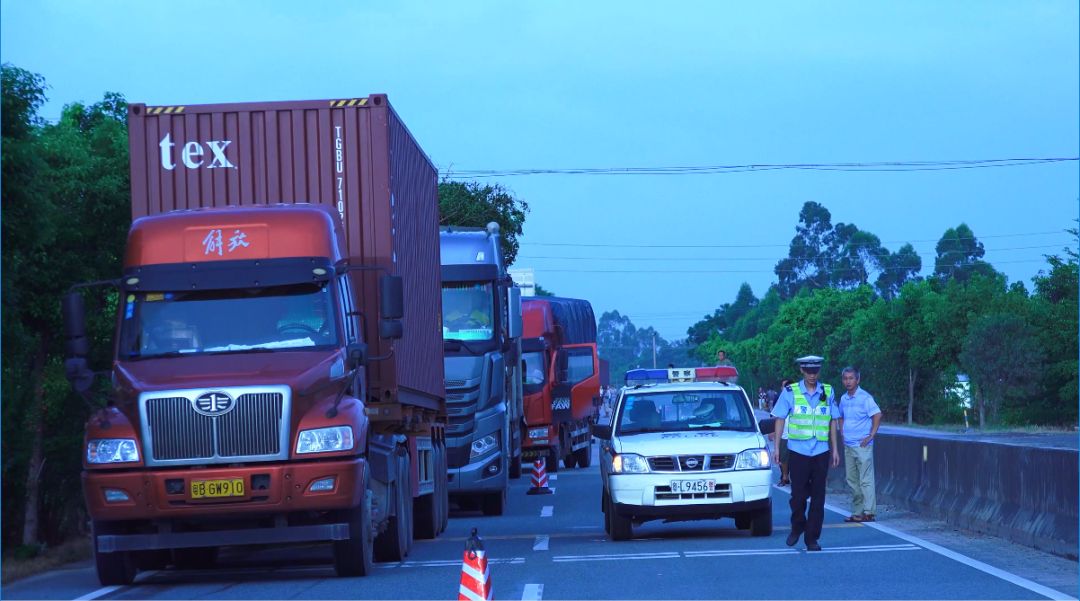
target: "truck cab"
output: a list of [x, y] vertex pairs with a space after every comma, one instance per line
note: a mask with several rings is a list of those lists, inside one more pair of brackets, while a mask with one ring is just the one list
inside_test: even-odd
[[477, 501], [486, 515], [499, 515], [503, 513], [511, 478], [520, 477], [523, 422], [521, 360], [521, 313], [520, 290], [514, 286], [503, 264], [498, 224], [492, 223], [485, 228], [442, 227], [440, 233], [442, 284], [442, 328], [448, 416], [447, 435], [450, 495], [460, 500]]

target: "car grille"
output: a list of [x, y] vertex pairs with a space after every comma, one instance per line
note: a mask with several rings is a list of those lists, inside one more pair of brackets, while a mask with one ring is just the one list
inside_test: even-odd
[[728, 470], [732, 468], [736, 457], [731, 454], [722, 454], [720, 455], [695, 455], [661, 456], [649, 457], [648, 462], [651, 470], [655, 472], [682, 472]]
[[731, 495], [730, 484], [716, 484], [714, 493], [672, 493], [670, 485], [656, 486], [654, 492], [656, 500], [691, 500], [714, 499], [729, 499]]
[[150, 458], [155, 461], [173, 461], [226, 459], [233, 460], [282, 454], [281, 437], [284, 420], [284, 396], [279, 393], [251, 393], [238, 396], [233, 410], [216, 418], [197, 413], [188, 398], [182, 396], [146, 399], [146, 415], [150, 446]]

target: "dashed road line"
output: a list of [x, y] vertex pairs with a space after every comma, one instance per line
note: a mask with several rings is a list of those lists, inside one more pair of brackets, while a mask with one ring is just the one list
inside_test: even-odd
[[548, 517], [552, 517], [553, 513], [554, 507], [550, 505], [542, 507], [540, 515], [541, 518]]
[[524, 601], [539, 601], [542, 599], [544, 584], [526, 584], [521, 599]]
[[550, 481], [556, 481], [558, 478], [558, 474], [549, 474], [548, 477]]
[[550, 539], [548, 535], [540, 535], [536, 537], [533, 547], [533, 551], [549, 551], [549, 541]]
[[74, 601], [91, 601], [97, 599], [122, 588], [120, 585], [114, 585], [101, 588], [78, 598]]
[[[411, 561], [382, 564], [378, 565], [379, 568], [387, 569], [402, 568], [435, 567], [460, 567], [462, 564], [461, 560], [433, 560], [431, 561]], [[513, 557], [511, 558], [488, 558], [488, 565], [517, 565], [525, 563], [525, 557]]]
[[681, 557], [678, 552], [666, 552], [662, 553], [620, 554], [580, 555], [582, 556], [554, 556], [551, 561], [558, 563], [594, 561], [613, 561], [636, 560], [661, 559], [677, 559]]

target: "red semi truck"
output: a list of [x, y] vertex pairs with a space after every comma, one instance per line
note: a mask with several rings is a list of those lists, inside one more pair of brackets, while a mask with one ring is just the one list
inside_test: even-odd
[[[132, 218], [121, 278], [112, 283], [120, 295], [109, 401], [86, 425], [83, 488], [92, 524], [97, 572], [102, 585], [130, 583], [139, 569], [210, 565], [220, 546], [329, 541], [338, 575], [365, 575], [374, 560], [399, 560], [408, 553], [413, 537], [432, 538], [446, 528], [448, 512], [437, 192], [437, 172], [383, 95], [364, 98], [319, 101], [156, 107], [134, 104], [129, 106]], [[95, 376], [89, 367], [82, 291], [78, 285], [63, 301], [68, 348], [67, 374], [77, 391], [92, 396]]]
[[522, 349], [524, 365], [524, 409], [527, 433], [523, 445], [522, 458], [528, 460], [545, 457], [548, 471], [557, 471], [560, 459], [567, 468], [588, 467], [591, 463], [591, 426], [597, 422], [600, 402], [600, 369], [596, 341], [596, 323], [591, 305], [586, 300], [552, 297], [532, 297], [522, 300], [523, 330]]

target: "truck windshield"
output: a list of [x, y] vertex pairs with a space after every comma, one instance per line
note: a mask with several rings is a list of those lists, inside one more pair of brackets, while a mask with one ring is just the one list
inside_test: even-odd
[[688, 431], [701, 429], [755, 431], [753, 416], [741, 390], [688, 390], [675, 392], [633, 393], [627, 394], [622, 404], [617, 427], [617, 433]]
[[527, 352], [522, 354], [525, 362], [524, 384], [527, 391], [534, 391], [539, 389], [546, 382], [546, 362], [543, 352]]
[[493, 287], [491, 283], [453, 283], [445, 282], [442, 289], [443, 321], [443, 340], [479, 341], [492, 339], [494, 331], [493, 316]]
[[121, 333], [120, 357], [130, 359], [187, 354], [219, 353], [326, 347], [338, 345], [338, 332], [329, 285], [322, 283], [259, 288], [204, 291], [132, 293], [126, 298]]

